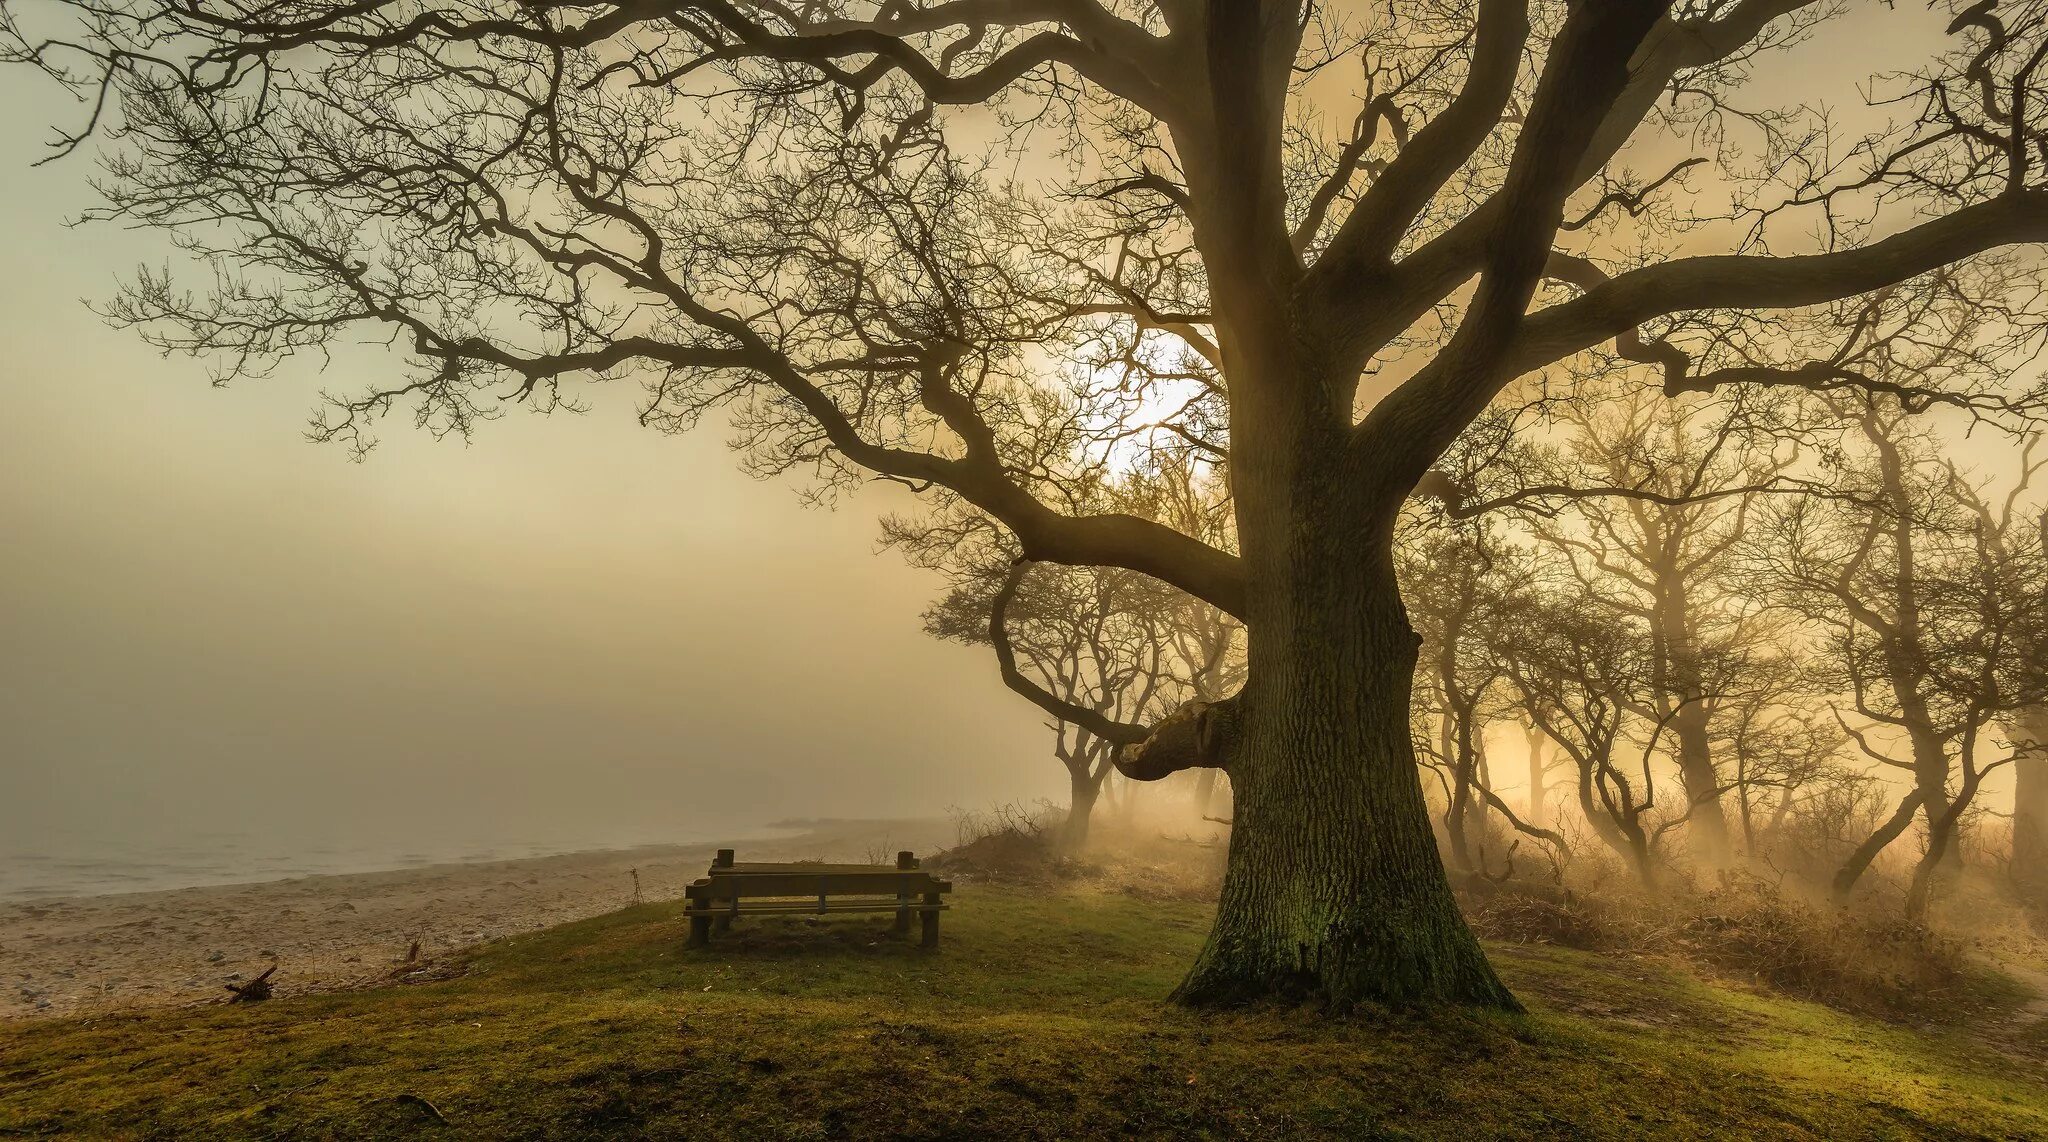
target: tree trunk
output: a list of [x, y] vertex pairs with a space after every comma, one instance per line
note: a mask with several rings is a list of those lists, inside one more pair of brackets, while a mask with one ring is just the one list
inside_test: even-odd
[[1836, 904], [1847, 904], [1856, 884], [1881, 852], [1908, 828], [1922, 804], [1918, 785], [1905, 795], [1892, 815], [1850, 853], [1831, 881], [1831, 896]]
[[[1517, 1009], [1461, 915], [1437, 848], [1411, 735], [1411, 695], [1420, 644], [1403, 607], [1393, 559], [1393, 534], [1401, 504], [1421, 474], [1353, 449], [1351, 378], [1328, 371], [1338, 356], [1306, 343], [1277, 283], [1293, 256], [1285, 237], [1231, 225], [1230, 203], [1258, 192], [1285, 200], [1277, 170], [1261, 183], [1233, 175], [1210, 188], [1224, 208], [1193, 219], [1203, 249], [1231, 255], [1209, 263], [1225, 374], [1231, 379], [1231, 482], [1245, 582], [1246, 680], [1228, 717], [1227, 740], [1212, 749], [1229, 770], [1234, 804], [1227, 868], [1211, 935], [1175, 998], [1198, 1005], [1295, 996], [1341, 1011], [1363, 1002], [1448, 1003]], [[1212, 31], [1211, 80], [1217, 90], [1218, 136], [1237, 148], [1283, 120], [1247, 118], [1245, 110], [1285, 96], [1285, 72], [1259, 72], [1261, 60], [1231, 56], [1244, 42]], [[1271, 22], [1294, 19], [1284, 6], [1229, 6]], [[1234, 105], [1222, 89], [1254, 82], [1265, 84]], [[1195, 173], [1221, 171], [1222, 164], [1194, 164]]]
[[1363, 1002], [1446, 1002], [1512, 1008], [1517, 1004], [1495, 975], [1460, 912], [1437, 852], [1410, 736], [1410, 696], [1418, 642], [1401, 607], [1389, 551], [1341, 551], [1302, 568], [1255, 615], [1250, 637], [1251, 669], [1230, 748], [1234, 806], [1228, 865], [1215, 925], [1194, 969], [1175, 994], [1184, 1002], [1213, 1003], [1282, 996], [1312, 999], [1339, 1011]]
[[1079, 768], [1070, 766], [1070, 800], [1069, 811], [1061, 829], [1060, 846], [1063, 852], [1070, 854], [1081, 852], [1088, 843], [1092, 818], [1096, 802], [1103, 783], [1104, 775], [1091, 773], [1085, 755]]
[[[1935, 880], [1944, 872], [1953, 870], [1944, 865], [1959, 866], [1961, 861], [1961, 820], [1980, 791], [1983, 771], [1966, 767], [1965, 775], [1946, 812], [1930, 822], [1927, 849], [1914, 872], [1905, 902], [1907, 919], [1923, 922], [1929, 910]], [[1968, 751], [1973, 744], [1966, 738], [1963, 748]]]
[[2025, 903], [2048, 911], [2048, 709], [2031, 709], [2020, 720], [2019, 757], [2015, 762], [2015, 795], [2011, 876]]
[[1935, 880], [1947, 855], [1955, 846], [1955, 822], [1952, 814], [1940, 819], [1940, 825], [1931, 829], [1927, 849], [1913, 871], [1904, 903], [1904, 910], [1906, 918], [1917, 923], [1925, 920], [1931, 901]]
[[1444, 676], [1445, 704], [1441, 720], [1443, 756], [1451, 769], [1451, 782], [1444, 820], [1451, 867], [1462, 876], [1471, 874], [1476, 868], [1472, 853], [1473, 829], [1469, 817], [1473, 800], [1474, 764], [1469, 711], [1453, 697], [1455, 682], [1454, 668], [1447, 668]]
[[1721, 799], [1720, 778], [1711, 754], [1707, 711], [1696, 701], [1674, 716], [1673, 729], [1678, 745], [1679, 770], [1690, 808], [1687, 826], [1694, 856], [1709, 865], [1724, 865], [1731, 859], [1731, 849], [1726, 814]]
[[1528, 781], [1529, 785], [1527, 818], [1530, 825], [1540, 828], [1546, 826], [1545, 787], [1547, 768], [1544, 752], [1545, 737], [1536, 726], [1526, 726], [1524, 732], [1528, 747]]
[[1935, 860], [1947, 871], [1959, 871], [1962, 847], [1945, 838], [1937, 845], [1935, 841], [1938, 834], [1954, 828], [1953, 822], [1948, 822], [1952, 803], [1947, 783], [1951, 772], [1950, 746], [1932, 728], [1932, 717], [1926, 711], [1926, 701], [1916, 695], [1913, 701], [1905, 704], [1911, 723], [1908, 736], [1913, 750], [1914, 774], [1924, 825]]
[[1671, 722], [1681, 780], [1689, 804], [1688, 833], [1695, 858], [1711, 866], [1725, 865], [1731, 857], [1728, 828], [1709, 736], [1709, 712], [1703, 704], [1689, 589], [1680, 561], [1680, 551], [1674, 548], [1653, 562], [1657, 585], [1652, 617], [1660, 702], [1678, 705]]

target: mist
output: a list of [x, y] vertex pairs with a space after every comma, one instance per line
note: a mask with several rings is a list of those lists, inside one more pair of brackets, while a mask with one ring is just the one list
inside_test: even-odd
[[[324, 849], [348, 865], [725, 837], [790, 817], [918, 817], [1057, 794], [1064, 784], [1042, 750], [1038, 717], [1003, 690], [982, 653], [926, 638], [917, 621], [936, 580], [877, 548], [877, 515], [910, 506], [910, 494], [892, 486], [853, 496], [830, 511], [802, 505], [795, 484], [743, 476], [716, 429], [674, 439], [638, 426], [626, 401], [601, 401], [585, 415], [508, 416], [464, 442], [436, 441], [397, 422], [365, 463], [300, 436], [321, 388], [348, 388], [387, 360], [376, 346], [320, 375], [316, 356], [259, 383], [215, 390], [200, 363], [159, 356], [90, 312], [137, 263], [161, 264], [171, 252], [154, 234], [60, 224], [90, 202], [91, 164], [78, 160], [0, 174], [9, 268], [0, 290], [0, 646], [0, 864], [33, 883], [28, 856], [126, 862], [223, 857], [220, 874], [328, 866], [285, 859]], [[28, 74], [0, 70], [0, 150], [31, 156], [72, 104]]]

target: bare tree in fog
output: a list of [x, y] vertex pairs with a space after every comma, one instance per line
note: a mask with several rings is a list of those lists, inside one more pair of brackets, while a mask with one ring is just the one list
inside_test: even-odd
[[2015, 515], [2038, 461], [2025, 460], [2025, 473], [1995, 505], [1954, 467], [1940, 462], [1938, 449], [1888, 397], [1844, 398], [1836, 406], [1853, 421], [1863, 449], [1850, 460], [1849, 485], [1861, 493], [1852, 499], [1804, 499], [1777, 506], [1767, 542], [1757, 544], [1755, 559], [1783, 588], [1785, 601], [1820, 632], [1808, 660], [1829, 691], [1843, 695], [1842, 726], [1870, 761], [1905, 774], [1909, 785], [1888, 818], [1848, 855], [1832, 882], [1836, 897], [1846, 898], [1877, 855], [1921, 819], [1928, 838], [1909, 890], [1906, 909], [1914, 918], [1925, 914], [1935, 872], [1954, 850], [1957, 830], [1990, 772], [2012, 761], [1989, 740], [1997, 722], [2042, 701], [2042, 675], [2023, 649], [2031, 647], [2044, 616], [2034, 520]]
[[[2019, 710], [2006, 720], [2007, 736], [2014, 749], [2014, 810], [2012, 818], [2010, 878], [2025, 904], [2048, 913], [2048, 704]], [[2037, 669], [2048, 669], [2048, 641], [2021, 650]], [[2048, 510], [2037, 519], [2036, 548], [2048, 559]], [[2039, 637], [2048, 638], [2048, 631], [2041, 631]]]
[[1760, 838], [1780, 836], [1796, 814], [1805, 814], [1816, 799], [1837, 795], [1844, 786], [1860, 786], [1859, 771], [1843, 763], [1847, 737], [1835, 720], [1817, 707], [1825, 705], [1826, 695], [1817, 692], [1810, 675], [1801, 669], [1794, 652], [1778, 646], [1745, 662], [1745, 682], [1755, 688], [1722, 700], [1722, 730], [1729, 787], [1744, 854], [1755, 860], [1769, 860]]
[[1497, 794], [1483, 750], [1487, 725], [1504, 717], [1505, 668], [1495, 649], [1504, 628], [1517, 625], [1525, 618], [1527, 556], [1511, 547], [1484, 521], [1437, 526], [1422, 524], [1406, 529], [1400, 549], [1400, 570], [1410, 615], [1422, 642], [1417, 680], [1417, 712], [1427, 715], [1416, 750], [1443, 785], [1445, 847], [1454, 870], [1466, 874], [1489, 874], [1485, 843], [1488, 813], [1496, 813], [1510, 826], [1562, 848], [1562, 837], [1515, 813]]
[[1080, 851], [1088, 842], [1090, 821], [1119, 742], [1143, 739], [1143, 726], [1161, 703], [1177, 697], [1182, 688], [1174, 674], [1174, 639], [1181, 595], [1155, 580], [1121, 569], [1083, 568], [1017, 562], [984, 568], [951, 591], [926, 614], [927, 630], [937, 637], [995, 647], [1007, 682], [1053, 713], [1054, 753], [1069, 774], [1069, 804], [1060, 842], [1067, 851]]
[[2012, 824], [2011, 876], [2024, 901], [2036, 909], [2048, 909], [2048, 743], [2048, 719], [2035, 708], [2016, 720], [2017, 729], [2012, 735], [2020, 751], [2015, 761], [2015, 806]]
[[[1658, 400], [1634, 389], [1609, 400], [1577, 401], [1558, 410], [1566, 432], [1557, 479], [1568, 486], [1626, 489], [1634, 494], [1574, 497], [1556, 517], [1536, 517], [1533, 527], [1549, 547], [1563, 554], [1586, 603], [1637, 632], [1648, 656], [1649, 688], [1639, 714], [1667, 725], [1668, 741], [1691, 808], [1687, 832], [1695, 855], [1712, 864], [1728, 861], [1731, 841], [1720, 793], [1731, 786], [1713, 742], [1722, 696], [1708, 693], [1702, 662], [1710, 657], [1724, 664], [1764, 653], [1773, 633], [1758, 617], [1756, 595], [1738, 575], [1732, 554], [1745, 533], [1756, 496], [1792, 488], [1782, 479], [1799, 454], [1779, 443], [1767, 424], [1757, 425], [1741, 396], [1727, 408]], [[1723, 692], [1754, 693], [1756, 684], [1724, 685]]]
[[[1020, 559], [997, 520], [963, 502], [946, 510], [886, 521], [887, 538], [917, 564], [938, 571], [952, 584], [945, 597], [926, 613], [927, 631], [937, 637], [993, 647], [1004, 684], [1055, 718], [1056, 750], [1073, 779], [1066, 843], [1075, 850], [1086, 842], [1088, 813], [1107, 786], [1117, 746], [1142, 743], [1148, 735], [1144, 723], [1180, 705], [1214, 703], [1236, 692], [1244, 677], [1240, 622], [1192, 596], [1126, 570], [1034, 565]], [[1082, 491], [1103, 505], [1169, 525], [1226, 549], [1231, 545], [1229, 499], [1208, 475], [1211, 466], [1189, 448], [1150, 449], [1132, 468]], [[1215, 796], [1212, 781], [1193, 790], [1200, 810]]]
[[[1719, 798], [1722, 786], [1697, 790], [1659, 771], [1681, 705], [1660, 708], [1655, 700], [1663, 682], [1656, 652], [1638, 630], [1598, 607], [1585, 607], [1574, 582], [1562, 577], [1540, 589], [1526, 592], [1490, 631], [1494, 658], [1515, 694], [1522, 713], [1569, 759], [1575, 769], [1577, 806], [1596, 837], [1621, 857], [1645, 887], [1657, 887], [1667, 835], [1688, 823], [1700, 805]], [[1701, 661], [1696, 701], [1722, 701], [1726, 679], [1711, 661]]]
[[[1149, 460], [1120, 481], [1121, 494], [1130, 511], [1154, 519], [1222, 550], [1235, 551], [1233, 504], [1213, 462], [1206, 462], [1201, 449], [1181, 446], [1152, 449]], [[1232, 698], [1244, 685], [1247, 665], [1243, 622], [1232, 615], [1196, 597], [1183, 595], [1172, 631], [1188, 702], [1201, 710]], [[1196, 816], [1208, 820], [1228, 820], [1215, 814], [1229, 803], [1218, 804], [1223, 771], [1215, 766], [1198, 767], [1189, 794]]]
[[[334, 401], [314, 435], [361, 445], [377, 416], [403, 408], [432, 431], [464, 433], [510, 406], [573, 407], [576, 382], [629, 376], [645, 386], [644, 420], [678, 432], [721, 410], [757, 472], [809, 472], [829, 487], [880, 477], [985, 511], [1033, 561], [1123, 568], [1156, 577], [1243, 621], [1250, 659], [1243, 690], [1117, 755], [1135, 777], [1224, 767], [1236, 796], [1229, 865], [1211, 938], [1177, 994], [1191, 1002], [1305, 994], [1340, 1009], [1365, 999], [1513, 1005], [1460, 915], [1435, 847], [1409, 730], [1416, 642], [1395, 582], [1393, 535], [1403, 502], [1467, 425], [1511, 382], [1608, 343], [1673, 393], [1745, 386], [1904, 387], [1915, 400], [2012, 409], [2016, 395], [1879, 379], [1829, 360], [1828, 346], [1773, 332], [1772, 314], [1869, 292], [2048, 234], [2043, 5], [1968, 6], [1916, 71], [1834, 96], [1884, 102], [1867, 134], [1816, 108], [1755, 107], [1746, 80], [1842, 8], [1829, 0], [1408, 0], [1363, 11], [1233, 0], [969, 0], [945, 3], [688, 0], [662, 5], [536, 0], [78, 0], [33, 11], [9, 5], [10, 54], [77, 85], [107, 138], [106, 219], [171, 229], [204, 268], [196, 291], [145, 273], [110, 311], [166, 348], [213, 356], [230, 378], [365, 332], [393, 345], [395, 380]], [[1069, 495], [1105, 464], [1105, 445], [1144, 430], [1199, 442], [1228, 470], [1237, 550]], [[1108, 392], [1069, 366], [1106, 337], [1159, 364], [1157, 388]]]

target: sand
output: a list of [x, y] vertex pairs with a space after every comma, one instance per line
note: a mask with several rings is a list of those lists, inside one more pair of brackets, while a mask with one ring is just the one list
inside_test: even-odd
[[[635, 902], [635, 869], [641, 901], [678, 899], [685, 884], [703, 875], [716, 847], [735, 847], [741, 859], [890, 861], [898, 848], [930, 853], [953, 841], [953, 828], [942, 820], [814, 822], [801, 834], [776, 839], [627, 849], [162, 891], [0, 903], [0, 1019], [51, 1017], [223, 1001], [230, 983], [246, 982], [276, 962], [271, 982], [279, 997], [356, 986], [412, 971], [431, 971], [434, 958], [464, 946], [605, 913]], [[413, 942], [420, 944], [420, 963], [407, 964]]]

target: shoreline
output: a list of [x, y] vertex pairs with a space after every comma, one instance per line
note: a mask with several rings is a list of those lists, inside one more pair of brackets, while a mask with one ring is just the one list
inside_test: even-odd
[[227, 985], [251, 979], [274, 962], [281, 966], [270, 981], [279, 997], [338, 989], [391, 977], [416, 941], [422, 961], [462, 947], [601, 914], [635, 903], [635, 875], [641, 901], [677, 899], [719, 848], [737, 848], [750, 859], [888, 861], [898, 848], [928, 854], [952, 843], [952, 826], [938, 818], [905, 820], [809, 822], [809, 831], [787, 836], [593, 850], [494, 861], [445, 863], [366, 872], [317, 874], [239, 883], [0, 902], [0, 1020], [36, 1019], [218, 1001], [227, 997]]

